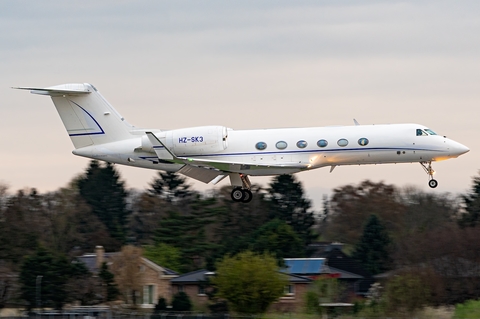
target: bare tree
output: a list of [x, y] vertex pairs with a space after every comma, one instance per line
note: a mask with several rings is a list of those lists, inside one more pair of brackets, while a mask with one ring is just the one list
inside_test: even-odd
[[142, 253], [142, 249], [131, 245], [122, 247], [122, 251], [112, 258], [111, 270], [119, 287], [121, 295], [128, 304], [137, 304], [137, 299], [140, 295], [141, 283], [141, 270], [140, 272]]

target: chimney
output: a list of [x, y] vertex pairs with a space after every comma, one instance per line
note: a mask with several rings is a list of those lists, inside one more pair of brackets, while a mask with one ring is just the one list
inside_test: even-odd
[[96, 263], [96, 268], [99, 269], [100, 269], [102, 265], [105, 260], [104, 259], [104, 255], [105, 251], [103, 246], [97, 246], [95, 247]]

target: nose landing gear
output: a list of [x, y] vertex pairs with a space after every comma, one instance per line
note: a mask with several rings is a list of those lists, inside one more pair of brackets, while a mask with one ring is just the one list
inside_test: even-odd
[[432, 167], [431, 162], [431, 161], [427, 162], [420, 162], [420, 163], [426, 172], [429, 176], [429, 181], [428, 183], [429, 187], [434, 188], [436, 188], [438, 185], [437, 179], [436, 181], [433, 177], [433, 176], [435, 172]]

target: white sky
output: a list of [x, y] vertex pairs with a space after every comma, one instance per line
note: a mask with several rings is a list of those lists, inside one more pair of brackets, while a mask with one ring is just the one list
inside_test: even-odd
[[[50, 99], [9, 88], [13, 86], [48, 86], [73, 82], [91, 82], [129, 122], [139, 127], [172, 128], [207, 125], [224, 125], [235, 129], [343, 125], [352, 125], [355, 117], [361, 124], [404, 123], [419, 123], [468, 146], [472, 150], [458, 159], [433, 164], [440, 186], [432, 192], [464, 192], [470, 189], [473, 176], [478, 175], [480, 125], [480, 2], [476, 1], [222, 1], [32, 1], [0, 0], [0, 91], [1, 181], [8, 184], [12, 192], [25, 187], [34, 187], [43, 192], [57, 189], [85, 170], [89, 160], [71, 155], [73, 147]], [[321, 206], [322, 197], [336, 187], [369, 179], [399, 186], [414, 185], [429, 192], [428, 177], [418, 163], [391, 165], [337, 167], [333, 173], [326, 168], [297, 175], [317, 208]], [[128, 187], [146, 189], [156, 172], [148, 170], [118, 166]], [[192, 182], [200, 190], [226, 185], [207, 186]], [[267, 183], [269, 178], [252, 178], [253, 182]]]

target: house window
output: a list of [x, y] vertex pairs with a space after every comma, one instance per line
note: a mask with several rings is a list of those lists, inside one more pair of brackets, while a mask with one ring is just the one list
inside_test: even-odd
[[184, 292], [184, 285], [178, 285], [178, 291], [176, 292]]
[[284, 288], [284, 294], [287, 295], [294, 295], [295, 293], [294, 285], [286, 285]]
[[155, 289], [154, 285], [145, 285], [143, 288], [143, 304], [154, 304], [155, 296], [154, 297]]
[[203, 285], [199, 285], [198, 288], [198, 293], [199, 295], [203, 295], [207, 294], [205, 292], [205, 287]]

